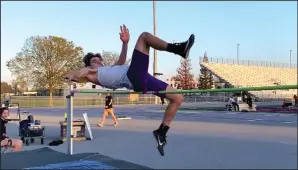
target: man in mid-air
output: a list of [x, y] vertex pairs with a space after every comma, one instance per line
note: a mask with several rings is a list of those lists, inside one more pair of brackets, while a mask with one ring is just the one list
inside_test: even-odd
[[[193, 45], [195, 40], [195, 35], [191, 34], [188, 40], [180, 43], [168, 43], [149, 33], [145, 32], [141, 33], [136, 43], [132, 56], [131, 65], [124, 65], [126, 58], [129, 39], [130, 37], [129, 32], [125, 25], [122, 26], [120, 26], [120, 38], [123, 42], [122, 46], [122, 50], [118, 60], [115, 62], [114, 66], [103, 66], [102, 58], [100, 54], [88, 53], [84, 58], [85, 68], [74, 71], [66, 75], [66, 78], [72, 81], [79, 81], [83, 79], [106, 88], [112, 89], [125, 88], [133, 90], [137, 92], [156, 91], [154, 92], [163, 91], [173, 91], [175, 89], [166, 83], [154, 77], [148, 73], [150, 47], [157, 50], [170, 52], [179, 55], [184, 59], [188, 58], [190, 50]], [[170, 124], [174, 117], [183, 100], [183, 95], [179, 94], [157, 94], [156, 95], [162, 98], [166, 98], [170, 101], [165, 111], [164, 117], [161, 124], [158, 129], [153, 131], [153, 134], [157, 143], [157, 148], [161, 155], [164, 156], [164, 147], [166, 144], [166, 135], [169, 129]]]

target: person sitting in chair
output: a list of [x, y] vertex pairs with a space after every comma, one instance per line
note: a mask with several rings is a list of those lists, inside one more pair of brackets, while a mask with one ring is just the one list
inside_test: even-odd
[[234, 108], [235, 111], [239, 111], [239, 105], [238, 104], [233, 97], [230, 97], [229, 102], [229, 104], [232, 104]]
[[1, 138], [1, 147], [8, 147], [12, 148], [12, 152], [17, 152], [22, 150], [22, 146], [23, 144], [21, 140], [17, 139], [13, 139], [8, 137], [6, 133], [6, 124], [9, 122], [5, 119], [9, 116], [8, 108], [4, 107], [3, 106], [0, 110], [1, 116], [0, 122], [1, 126], [0, 132]]

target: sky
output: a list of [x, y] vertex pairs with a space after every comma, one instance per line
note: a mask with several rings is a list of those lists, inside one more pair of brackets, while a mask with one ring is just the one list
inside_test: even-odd
[[[292, 63], [297, 63], [297, 2], [276, 1], [260, 2], [254, 1], [248, 2], [228, 2], [172, 1], [156, 2], [156, 36], [170, 43], [184, 41], [193, 33], [196, 37], [196, 41], [190, 53], [192, 67], [191, 71], [197, 78], [200, 70], [199, 59], [207, 51], [208, 57], [216, 57], [232, 59], [237, 59], [237, 46], [239, 42], [239, 59], [245, 60], [268, 61], [290, 63], [290, 50], [292, 50]], [[79, 1], [67, 2], [50, 1], [40, 2], [1, 2], [1, 81], [11, 81], [12, 75], [6, 67], [6, 62], [15, 56], [22, 48], [26, 39], [32, 36], [46, 36], [51, 35], [60, 36], [72, 41], [77, 45], [83, 47], [85, 53], [90, 52], [100, 52], [104, 51], [121, 52], [121, 41], [119, 37], [120, 25], [125, 24], [129, 29], [131, 37], [129, 43], [128, 58], [130, 58], [138, 36], [145, 31], [153, 34], [153, 1], [109, 2], [96, 1], [90, 2]], [[165, 74], [159, 78], [163, 80], [176, 74], [176, 70], [180, 65], [180, 57], [170, 53], [158, 51], [158, 72]], [[151, 50], [149, 72], [153, 73], [153, 50]]]

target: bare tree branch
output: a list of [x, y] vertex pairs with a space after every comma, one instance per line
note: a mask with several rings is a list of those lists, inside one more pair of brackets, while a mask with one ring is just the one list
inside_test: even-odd
[[[103, 63], [104, 66], [110, 66], [114, 65], [117, 60], [118, 62], [119, 56], [119, 54], [117, 53], [115, 53], [103, 51], [102, 55]], [[125, 64], [129, 64], [131, 60], [129, 57], [125, 63]]]

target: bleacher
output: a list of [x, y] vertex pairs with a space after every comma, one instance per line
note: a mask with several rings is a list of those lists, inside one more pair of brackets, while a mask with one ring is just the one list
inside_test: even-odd
[[[232, 60], [233, 62], [226, 62], [231, 60], [226, 60], [212, 59], [217, 62], [208, 61], [204, 60], [200, 60], [200, 66], [206, 68], [209, 70], [216, 76], [223, 80], [227, 83], [232, 87], [256, 87], [263, 86], [286, 85], [292, 85], [297, 84], [297, 65], [292, 65], [290, 66], [283, 64], [264, 62], [257, 62], [258, 64], [255, 64], [256, 62], [240, 61], [239, 64], [235, 64], [236, 62]], [[279, 90], [275, 91], [271, 91], [249, 92], [257, 97], [262, 98], [292, 98], [294, 94], [297, 94], [297, 90]]]

